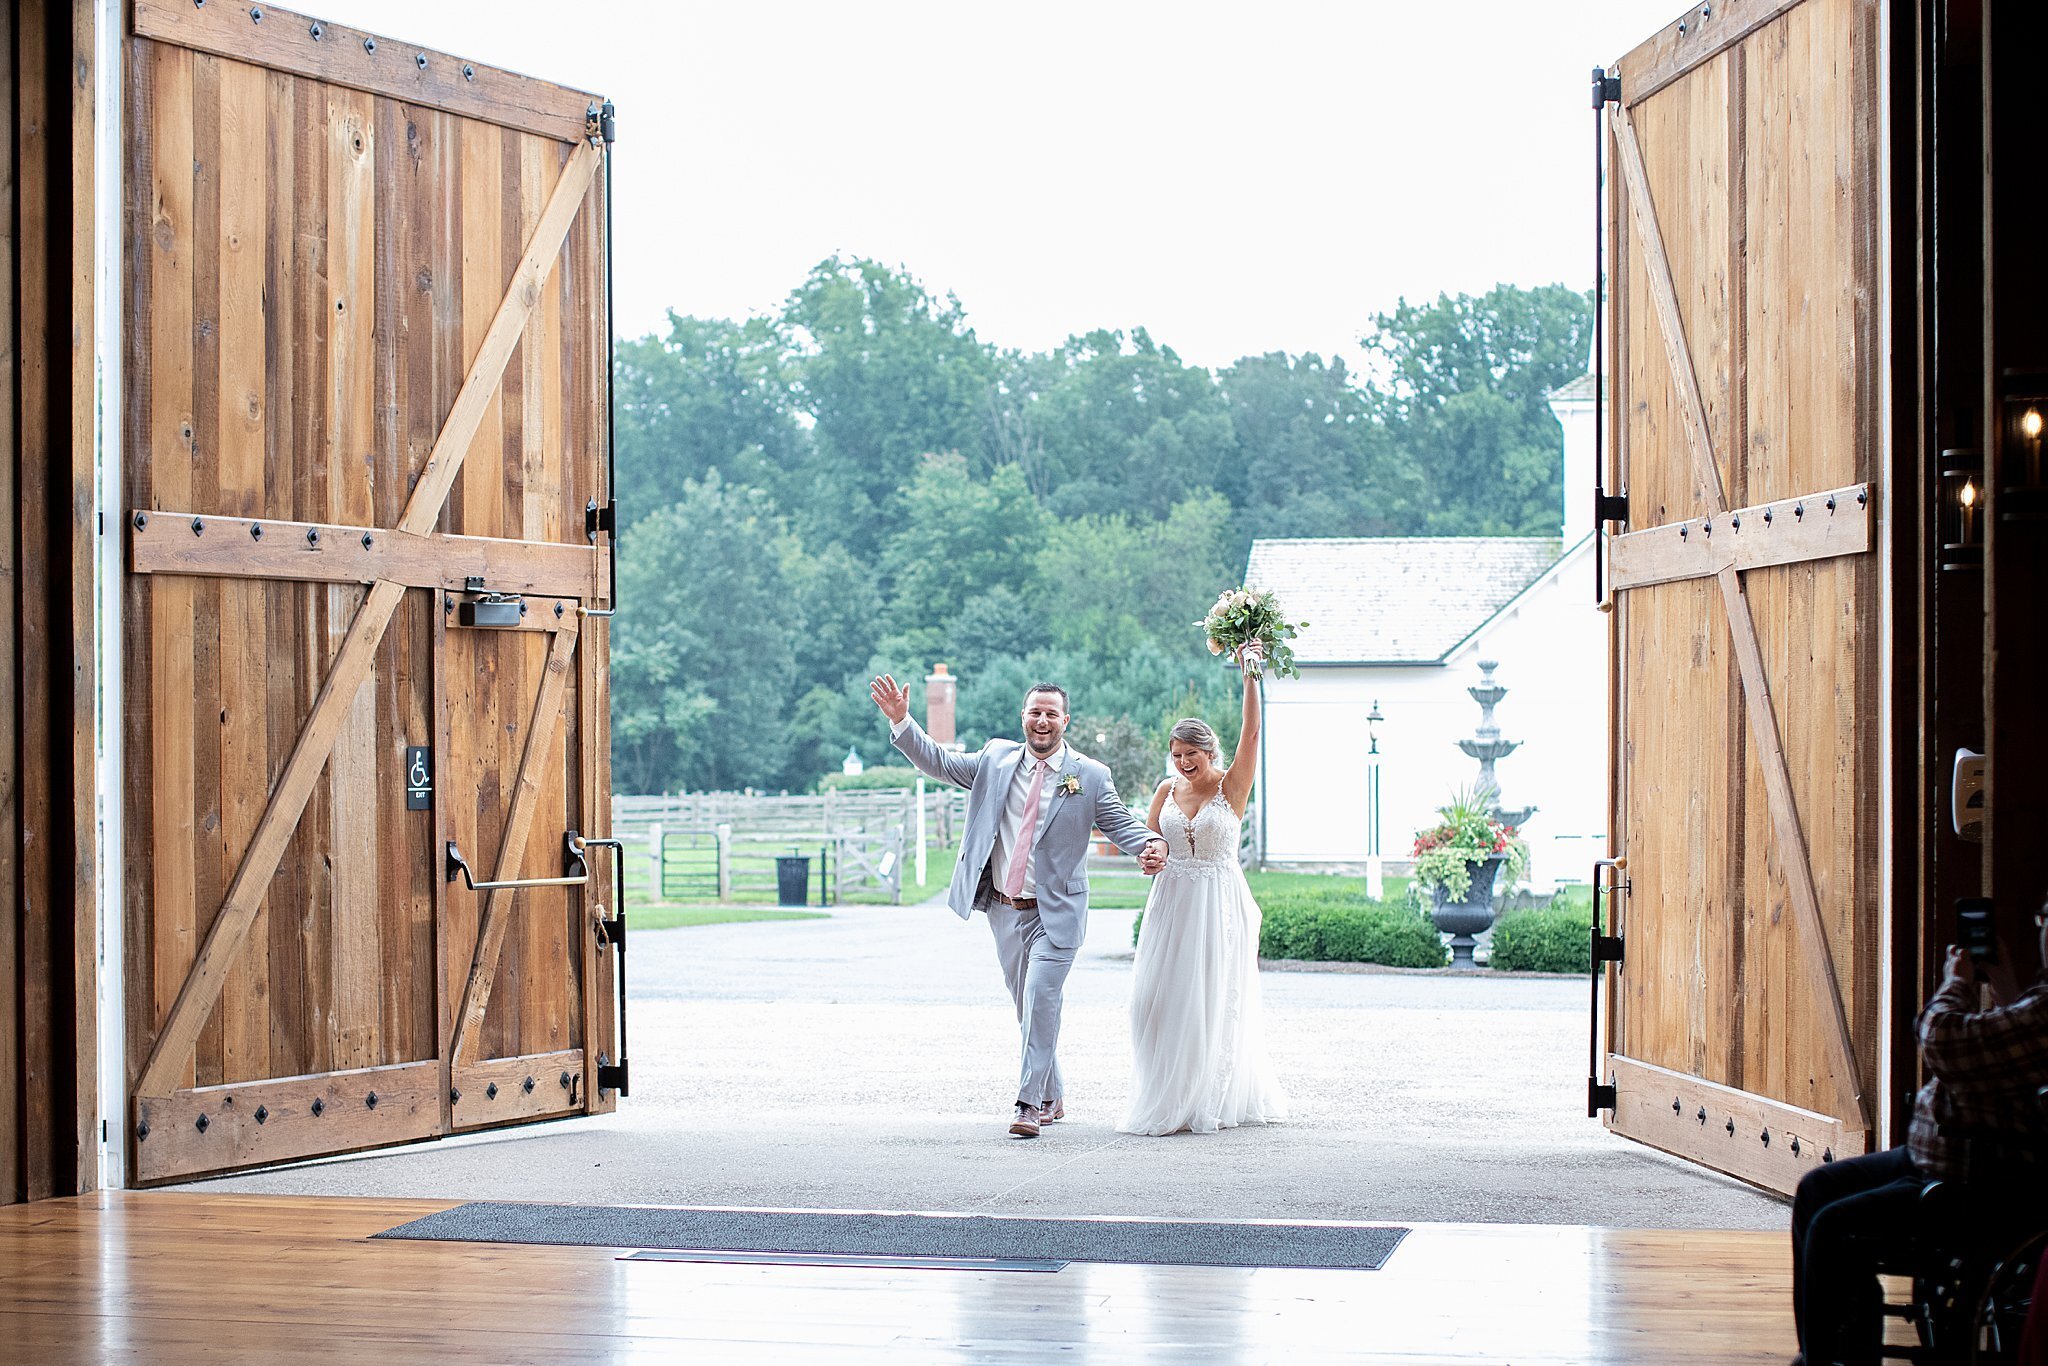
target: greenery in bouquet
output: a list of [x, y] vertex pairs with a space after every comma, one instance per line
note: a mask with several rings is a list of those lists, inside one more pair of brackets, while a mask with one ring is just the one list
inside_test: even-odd
[[[1274, 593], [1267, 591], [1257, 592], [1241, 587], [1223, 592], [1198, 625], [1206, 632], [1209, 651], [1244, 663], [1240, 651], [1256, 642], [1267, 664], [1282, 677], [1299, 677], [1292, 647], [1285, 643], [1309, 623], [1290, 623], [1284, 620]], [[1250, 666], [1254, 678], [1263, 670], [1255, 663]]]
[[1413, 890], [1420, 896], [1440, 886], [1447, 902], [1463, 901], [1470, 891], [1473, 867], [1490, 856], [1505, 855], [1504, 880], [1509, 887], [1520, 881], [1528, 866], [1528, 849], [1514, 826], [1500, 821], [1493, 812], [1494, 792], [1485, 788], [1461, 790], [1439, 811], [1440, 823], [1418, 832], [1414, 842]]

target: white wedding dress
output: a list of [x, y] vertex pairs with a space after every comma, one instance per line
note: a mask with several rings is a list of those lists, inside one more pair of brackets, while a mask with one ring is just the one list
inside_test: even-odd
[[1171, 795], [1160, 816], [1170, 858], [1150, 889], [1136, 949], [1131, 1014], [1134, 1062], [1132, 1099], [1119, 1131], [1136, 1134], [1207, 1133], [1239, 1125], [1277, 1122], [1287, 1117], [1287, 1098], [1272, 1074], [1265, 1053], [1257, 959], [1261, 914], [1237, 861], [1241, 820], [1219, 791], [1190, 818]]

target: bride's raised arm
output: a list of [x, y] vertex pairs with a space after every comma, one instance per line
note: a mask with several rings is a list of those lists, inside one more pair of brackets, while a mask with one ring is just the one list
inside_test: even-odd
[[[1257, 671], [1248, 665], [1244, 670], [1244, 694], [1241, 728], [1236, 750], [1223, 782], [1222, 791], [1234, 811], [1242, 818], [1256, 777], [1262, 715]], [[1255, 643], [1245, 647], [1244, 654], [1254, 663], [1262, 656]]]

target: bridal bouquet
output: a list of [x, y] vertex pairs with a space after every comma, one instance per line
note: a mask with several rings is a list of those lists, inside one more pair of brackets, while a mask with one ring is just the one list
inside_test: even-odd
[[1308, 623], [1290, 623], [1285, 621], [1272, 591], [1257, 592], [1240, 588], [1223, 592], [1201, 622], [1194, 623], [1205, 630], [1211, 654], [1229, 654], [1258, 678], [1262, 672], [1257, 661], [1245, 660], [1243, 652], [1247, 645], [1257, 644], [1266, 660], [1280, 676], [1299, 677], [1292, 648], [1285, 643]]

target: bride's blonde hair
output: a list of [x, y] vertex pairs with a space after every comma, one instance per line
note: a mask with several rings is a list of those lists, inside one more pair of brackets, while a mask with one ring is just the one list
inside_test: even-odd
[[1198, 718], [1183, 718], [1174, 724], [1170, 732], [1170, 740], [1178, 740], [1208, 753], [1220, 762], [1220, 743], [1216, 734], [1208, 724]]

